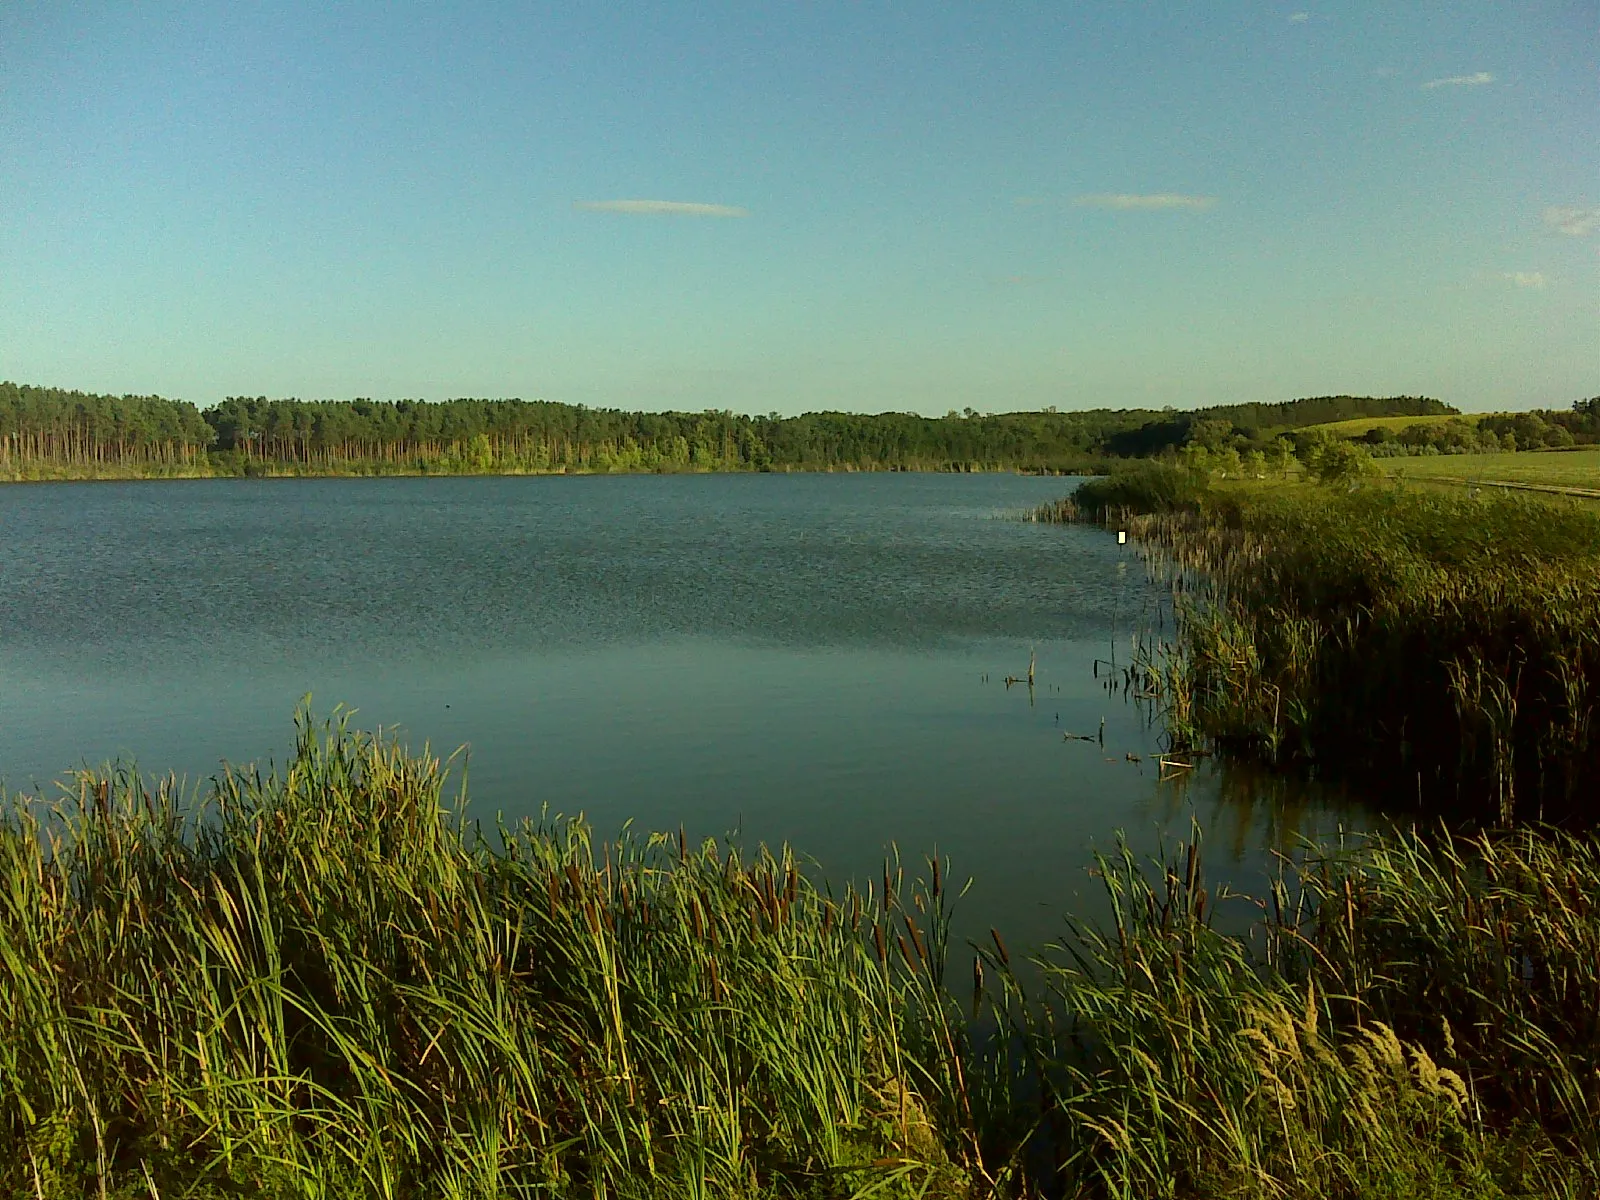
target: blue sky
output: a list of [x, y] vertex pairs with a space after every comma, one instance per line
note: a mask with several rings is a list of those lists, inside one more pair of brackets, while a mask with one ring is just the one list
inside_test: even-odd
[[0, 378], [114, 392], [158, 392], [208, 404], [232, 394], [401, 397], [518, 396], [627, 408], [919, 410], [1191, 405], [1333, 393], [1434, 394], [1470, 409], [1563, 405], [1600, 392], [1600, 24], [1594, 3], [1158, 3], [673, 5], [82, 3], [0, 3]]

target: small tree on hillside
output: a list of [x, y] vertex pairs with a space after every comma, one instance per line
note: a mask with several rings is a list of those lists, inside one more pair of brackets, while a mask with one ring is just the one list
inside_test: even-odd
[[1273, 439], [1268, 445], [1265, 454], [1269, 469], [1280, 478], [1287, 476], [1291, 464], [1294, 460], [1293, 445], [1287, 438], [1281, 436]]
[[1314, 478], [1323, 483], [1332, 484], [1353, 482], [1374, 471], [1375, 467], [1367, 451], [1352, 441], [1337, 439], [1319, 445], [1308, 461], [1307, 466]]
[[1221, 451], [1234, 444], [1234, 425], [1229, 421], [1224, 419], [1208, 418], [1196, 421], [1192, 426], [1189, 433], [1189, 443], [1200, 446], [1213, 453]]

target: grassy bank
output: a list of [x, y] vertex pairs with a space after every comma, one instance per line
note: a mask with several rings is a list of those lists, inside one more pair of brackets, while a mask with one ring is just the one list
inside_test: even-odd
[[1154, 465], [1091, 484], [1044, 516], [1110, 519], [1129, 525], [1158, 565], [1186, 587], [1176, 641], [1147, 648], [1144, 683], [1161, 693], [1174, 740], [1360, 780], [1367, 791], [1396, 802], [1496, 820], [1518, 816], [1594, 825], [1600, 817], [1600, 737], [1593, 718], [1600, 691], [1600, 516], [1577, 505], [1496, 494], [1468, 495], [1387, 486], [1225, 485]]
[[83, 776], [60, 805], [12, 799], [0, 827], [0, 1169], [0, 1194], [20, 1196], [808, 1196], [1469, 1197], [1589, 1195], [1600, 1176], [1594, 1112], [1600, 1044], [1600, 857], [1591, 845], [1526, 834], [1482, 844], [1398, 838], [1316, 861], [1255, 904], [1208, 893], [1197, 845], [1148, 866], [1122, 855], [1101, 863], [1116, 919], [1104, 930], [1072, 927], [1024, 973], [1001, 936], [947, 968], [948, 865], [930, 863], [917, 880], [895, 867], [864, 891], [820, 891], [787, 853], [745, 855], [667, 835], [596, 845], [582, 823], [554, 821], [478, 835], [435, 762], [366, 735], [302, 724], [297, 753], [276, 775], [237, 771], [200, 799], [116, 773]]

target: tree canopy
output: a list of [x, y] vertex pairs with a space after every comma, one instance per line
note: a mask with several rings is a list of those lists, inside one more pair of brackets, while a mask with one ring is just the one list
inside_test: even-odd
[[[1274, 454], [1278, 437], [1310, 426], [1362, 417], [1458, 416], [1458, 410], [1434, 398], [1329, 396], [1184, 410], [1112, 409], [981, 414], [970, 408], [938, 417], [893, 412], [868, 414], [823, 410], [790, 417], [740, 414], [725, 410], [645, 412], [516, 399], [348, 401], [231, 397], [209, 409], [157, 396], [111, 396], [0, 382], [0, 465], [67, 464], [92, 472], [99, 467], [199, 466], [215, 471], [292, 470], [307, 473], [357, 471], [457, 472], [547, 470], [995, 469], [1085, 471], [1110, 458], [1164, 456], [1191, 447], [1213, 454]], [[1450, 420], [1367, 437], [1375, 453], [1496, 446], [1530, 448], [1600, 441], [1600, 398], [1577, 401], [1571, 411], [1495, 414], [1476, 424]]]

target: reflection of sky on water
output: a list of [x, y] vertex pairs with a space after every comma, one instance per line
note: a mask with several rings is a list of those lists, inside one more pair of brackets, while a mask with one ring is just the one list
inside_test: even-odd
[[[1201, 769], [1185, 780], [1157, 782], [1156, 736], [1141, 711], [1096, 679], [1095, 659], [1127, 660], [1130, 634], [1158, 602], [1131, 550], [1098, 531], [997, 519], [1060, 495], [1071, 482], [1011, 476], [844, 475], [250, 482], [26, 487], [0, 490], [0, 679], [0, 772], [11, 787], [48, 779], [73, 764], [119, 756], [204, 778], [219, 763], [283, 754], [293, 707], [309, 691], [322, 713], [339, 703], [444, 752], [466, 744], [474, 813], [584, 812], [606, 836], [624, 824], [794, 845], [834, 877], [873, 875], [891, 843], [910, 860], [937, 849], [975, 886], [957, 911], [960, 934], [1000, 923], [1024, 944], [1054, 935], [1062, 910], [1093, 911], [1098, 889], [1085, 870], [1121, 829], [1142, 853], [1202, 822], [1214, 874], [1252, 884], [1272, 848], [1329, 826], [1331, 809], [1303, 792]], [[1037, 655], [1037, 688], [1004, 687], [1004, 676], [1025, 674], [1030, 653]], [[1064, 732], [1095, 734], [1105, 719], [1106, 744], [1063, 740]]]

